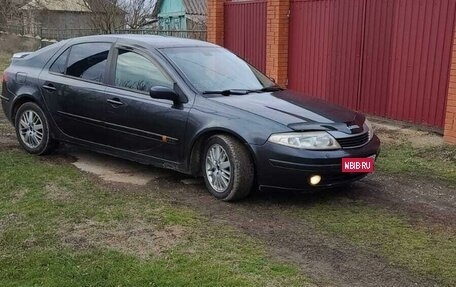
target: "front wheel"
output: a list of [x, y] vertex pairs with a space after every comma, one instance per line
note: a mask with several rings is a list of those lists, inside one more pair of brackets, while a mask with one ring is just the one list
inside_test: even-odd
[[51, 152], [56, 146], [56, 141], [51, 138], [49, 123], [42, 109], [36, 104], [32, 102], [28, 102], [21, 105], [16, 113], [15, 122], [15, 126], [17, 138], [21, 146], [29, 153], [41, 155]]
[[210, 137], [206, 144], [202, 166], [205, 182], [208, 189], [214, 196], [225, 201], [233, 201], [241, 199], [249, 195], [252, 188], [254, 177], [254, 169], [251, 157], [245, 146], [236, 139], [230, 136], [224, 135], [218, 135]]

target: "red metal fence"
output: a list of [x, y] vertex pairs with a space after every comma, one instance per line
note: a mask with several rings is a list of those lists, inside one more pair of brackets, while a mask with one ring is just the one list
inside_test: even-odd
[[289, 56], [289, 87], [326, 100], [375, 115], [437, 127], [443, 127], [444, 121], [453, 28], [456, 11], [456, 0], [291, 0]]
[[291, 6], [289, 48], [289, 87], [326, 100], [352, 108], [357, 108], [357, 95], [359, 87], [358, 82], [360, 75], [363, 13], [363, 0], [340, 0], [336, 1], [292, 1]]
[[264, 72], [266, 64], [266, 17], [267, 13], [266, 6], [266, 0], [260, 1], [225, 2], [225, 8], [224, 25], [225, 33], [224, 46], [235, 53], [260, 70]]

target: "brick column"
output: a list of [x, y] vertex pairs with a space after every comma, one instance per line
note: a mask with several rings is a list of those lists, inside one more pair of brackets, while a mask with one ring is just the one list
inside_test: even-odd
[[450, 143], [456, 144], [456, 28], [453, 37], [452, 57], [451, 64], [449, 82], [449, 87], [447, 101], [446, 114], [444, 130], [444, 138], [445, 142]]
[[207, 0], [207, 41], [215, 44], [223, 46], [224, 40], [224, 0]]
[[267, 5], [267, 33], [266, 46], [266, 74], [270, 77], [274, 78], [279, 85], [286, 86], [288, 79], [288, 39], [289, 19], [288, 15], [290, 7], [290, 0], [268, 0]]

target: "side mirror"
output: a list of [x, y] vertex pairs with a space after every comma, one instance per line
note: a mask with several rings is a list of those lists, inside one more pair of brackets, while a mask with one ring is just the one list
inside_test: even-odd
[[157, 99], [163, 99], [172, 101], [175, 103], [180, 103], [180, 96], [173, 90], [167, 87], [159, 86], [155, 86], [150, 89], [150, 97]]

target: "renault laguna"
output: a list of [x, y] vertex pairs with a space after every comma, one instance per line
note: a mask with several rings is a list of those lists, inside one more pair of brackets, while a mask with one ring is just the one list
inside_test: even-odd
[[[77, 38], [60, 42], [31, 53], [14, 54], [10, 65], [3, 74], [1, 99], [4, 113], [15, 127], [18, 141], [25, 151], [38, 155], [48, 154], [61, 142], [76, 144], [95, 151], [196, 176], [203, 176], [208, 190], [217, 198], [227, 201], [238, 200], [245, 197], [254, 189], [306, 190], [344, 185], [360, 179], [368, 174], [359, 169], [347, 170], [346, 160], [365, 161], [362, 166], [373, 161], [379, 153], [380, 143], [366, 118], [360, 113], [282, 88], [252, 66], [222, 47], [202, 41], [156, 36], [122, 35], [106, 35]], [[356, 165], [351, 162], [348, 167]]]

